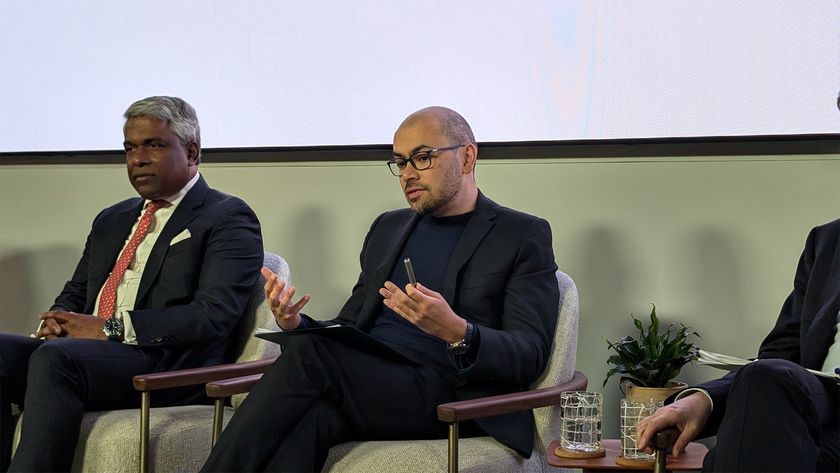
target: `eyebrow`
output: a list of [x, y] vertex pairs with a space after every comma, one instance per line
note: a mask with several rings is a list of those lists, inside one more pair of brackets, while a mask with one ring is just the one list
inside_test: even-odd
[[[411, 156], [420, 151], [424, 148], [433, 149], [434, 147], [427, 145], [423, 144], [420, 144], [414, 148], [410, 151], [409, 156]], [[405, 158], [406, 157], [401, 154], [397, 153], [392, 153], [393, 156], [405, 159]]]
[[[144, 144], [148, 144], [155, 141], [160, 141], [165, 143], [168, 142], [164, 139], [159, 137], [151, 137], [146, 139], [145, 139], [141, 142]], [[123, 145], [133, 145], [136, 144], [128, 140], [124, 140]]]

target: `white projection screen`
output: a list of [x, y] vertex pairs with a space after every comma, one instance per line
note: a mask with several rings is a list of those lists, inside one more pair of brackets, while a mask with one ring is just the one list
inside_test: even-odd
[[200, 115], [204, 148], [389, 144], [394, 128], [410, 112], [427, 105], [446, 105], [459, 111], [470, 121], [480, 142], [507, 142], [634, 138], [820, 134], [840, 131], [840, 115], [835, 105], [840, 84], [840, 0], [740, 1], [443, 1], [357, 0], [351, 1], [119, 0], [0, 0], [0, 152], [120, 150], [122, 113], [132, 101], [150, 95], [178, 95], [193, 104]]

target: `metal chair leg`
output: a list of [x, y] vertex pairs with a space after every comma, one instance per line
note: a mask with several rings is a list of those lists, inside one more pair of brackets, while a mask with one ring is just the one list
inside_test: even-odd
[[458, 434], [459, 424], [457, 421], [449, 424], [448, 449], [448, 473], [457, 473], [459, 468], [458, 463], [459, 463], [458, 454]]
[[141, 427], [140, 440], [139, 469], [140, 473], [147, 473], [149, 469], [148, 461], [149, 457], [150, 415], [150, 391], [143, 391], [141, 395], [141, 414], [140, 423]]
[[216, 398], [214, 401], [214, 412], [212, 434], [212, 445], [215, 445], [222, 432], [224, 411], [224, 398]]

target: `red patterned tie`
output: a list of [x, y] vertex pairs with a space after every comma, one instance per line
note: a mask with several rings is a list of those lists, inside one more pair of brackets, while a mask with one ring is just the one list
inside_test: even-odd
[[116, 303], [117, 288], [121, 282], [127, 269], [134, 257], [139, 245], [148, 233], [155, 211], [164, 206], [167, 202], [163, 200], [154, 200], [148, 204], [144, 213], [140, 220], [136, 230], [117, 261], [104, 286], [100, 297], [100, 301], [97, 313], [97, 317], [105, 319], [111, 318], [115, 311]]

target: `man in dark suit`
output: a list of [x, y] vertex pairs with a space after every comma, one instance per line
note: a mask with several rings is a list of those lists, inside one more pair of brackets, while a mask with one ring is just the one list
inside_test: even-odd
[[757, 360], [736, 372], [686, 391], [677, 400], [640, 422], [638, 430], [640, 447], [649, 448], [653, 434], [666, 427], [675, 426], [681, 431], [673, 451], [679, 455], [691, 439], [717, 435], [717, 443], [704, 460], [704, 471], [840, 471], [840, 422], [838, 418], [840, 383], [837, 379], [818, 377], [805, 369], [834, 372], [840, 368], [840, 234], [840, 219], [812, 229], [809, 235], [796, 272], [793, 290], [784, 303], [774, 328], [761, 344]]
[[[351, 324], [403, 355], [388, 357], [314, 335], [290, 337], [282, 356], [263, 376], [230, 421], [204, 467], [203, 471], [320, 471], [331, 446], [347, 440], [432, 438], [446, 437], [446, 425], [436, 419], [437, 404], [526, 389], [541, 374], [547, 363], [556, 322], [559, 296], [549, 223], [542, 219], [500, 206], [479, 193], [474, 177], [478, 147], [468, 123], [455, 111], [433, 106], [410, 115], [394, 134], [393, 158], [388, 164], [400, 183], [410, 208], [383, 213], [373, 222], [361, 252], [361, 275], [336, 319], [324, 323], [299, 313], [310, 297], [306, 295], [293, 303], [295, 291], [264, 269], [267, 301], [283, 331], [337, 324]], [[471, 426], [473, 433], [484, 431], [527, 457], [532, 450], [534, 422], [530, 412], [486, 418]], [[411, 259], [418, 284], [413, 286], [403, 264], [405, 258]]]
[[[227, 361], [230, 336], [245, 309], [263, 259], [260, 226], [255, 214], [242, 200], [209, 188], [197, 170], [201, 156], [198, 118], [190, 105], [176, 97], [152, 97], [133, 103], [125, 113], [124, 142], [129, 179], [139, 196], [104, 209], [95, 219], [76, 270], [48, 312], [40, 314], [42, 325], [32, 337], [0, 334], [0, 400], [4, 462], [8, 462], [14, 425], [11, 419], [12, 402], [25, 409], [19, 446], [8, 470], [12, 471], [67, 471], [71, 466], [84, 411], [138, 407], [141, 399], [132, 386], [133, 375], [209, 365]], [[201, 392], [198, 388], [155, 395], [156, 403], [179, 403]]]

